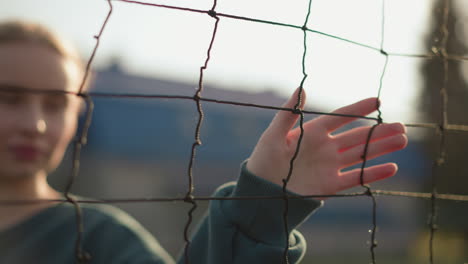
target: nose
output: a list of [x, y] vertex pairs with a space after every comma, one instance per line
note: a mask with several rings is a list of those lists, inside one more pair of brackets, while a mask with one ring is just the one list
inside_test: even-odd
[[18, 120], [22, 132], [30, 136], [33, 135], [37, 135], [44, 134], [47, 130], [47, 123], [40, 103], [33, 102], [29, 102], [28, 104], [24, 106], [20, 120]]

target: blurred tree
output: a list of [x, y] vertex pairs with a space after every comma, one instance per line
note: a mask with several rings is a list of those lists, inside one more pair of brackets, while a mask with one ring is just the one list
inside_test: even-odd
[[[444, 172], [437, 177], [437, 190], [441, 193], [447, 193], [468, 194], [468, 167], [466, 163], [468, 155], [468, 133], [463, 131], [445, 131], [447, 156]], [[442, 120], [442, 103], [440, 89], [445, 85], [444, 80], [445, 76], [443, 57], [437, 57], [425, 60], [422, 67], [423, 81], [420, 97], [420, 108], [423, 121], [440, 124]], [[465, 79], [462, 64], [467, 63], [460, 60], [448, 60], [448, 73], [446, 86], [448, 102], [447, 111], [448, 123], [468, 125], [468, 86]], [[461, 26], [465, 18], [462, 9], [458, 9], [453, 5], [449, 5], [449, 14], [447, 26], [448, 34], [446, 49], [447, 54], [463, 56], [468, 50], [465, 42], [467, 36], [463, 34]], [[425, 41], [428, 48], [436, 53], [441, 52], [444, 38], [443, 25], [444, 0], [439, 0], [435, 2], [431, 29]], [[439, 154], [439, 137], [432, 132], [426, 134], [426, 142], [435, 159]]]
[[[447, 90], [447, 119], [448, 124], [468, 125], [468, 89], [466, 79], [466, 61], [447, 59], [448, 72], [444, 70], [444, 56], [438, 56], [434, 58], [425, 60], [422, 65], [423, 85], [420, 91], [420, 101], [421, 121], [440, 124], [443, 122], [441, 88], [445, 86]], [[443, 0], [436, 0], [434, 4], [431, 19], [431, 25], [425, 40], [425, 44], [429, 50], [438, 55], [443, 54], [445, 49], [447, 55], [466, 56], [468, 49], [466, 42], [468, 37], [466, 29], [463, 24], [467, 21], [467, 14], [460, 2]], [[468, 132], [445, 131], [445, 145], [446, 155], [445, 162], [442, 167], [436, 170], [435, 184], [437, 193], [468, 194]], [[437, 201], [438, 213], [436, 221], [440, 228], [436, 235], [440, 238], [435, 242], [440, 244], [443, 237], [449, 237], [455, 234], [460, 238], [465, 248], [468, 243], [468, 203], [462, 203]], [[441, 137], [434, 130], [429, 133], [425, 133], [425, 145], [427, 150], [435, 160], [439, 157]], [[428, 182], [424, 187], [426, 191], [430, 192], [432, 188], [432, 177], [427, 177]], [[466, 257], [468, 253], [463, 249], [465, 256]]]

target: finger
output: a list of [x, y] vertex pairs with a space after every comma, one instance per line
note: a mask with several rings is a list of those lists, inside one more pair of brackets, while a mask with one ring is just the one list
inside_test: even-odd
[[[366, 159], [369, 160], [382, 155], [395, 151], [402, 149], [407, 145], [408, 140], [405, 134], [398, 134], [393, 136], [387, 137], [370, 143], [367, 152]], [[366, 144], [362, 144], [351, 148], [339, 154], [339, 157], [341, 166], [339, 167], [343, 168], [357, 164], [363, 161], [363, 158], [362, 158]]]
[[[398, 169], [397, 165], [394, 163], [387, 163], [365, 168], [363, 172], [363, 183], [365, 184], [373, 182], [387, 178], [395, 175]], [[339, 186], [339, 191], [345, 190], [354, 187], [361, 185], [361, 169], [355, 169], [345, 172], [340, 175], [341, 180]]]
[[[299, 115], [286, 110], [280, 110], [276, 115], [272, 121], [268, 129], [268, 133], [270, 133], [276, 136], [286, 136], [291, 129], [296, 123], [299, 117]], [[297, 88], [296, 90], [286, 103], [281, 107], [293, 109], [297, 104], [299, 96], [299, 92], [302, 91], [300, 97], [301, 103], [299, 107], [301, 110], [304, 105], [306, 99], [305, 90]]]
[[[373, 112], [377, 109], [378, 105], [378, 98], [369, 98], [333, 111], [333, 113], [338, 114], [346, 115], [365, 116]], [[322, 115], [314, 121], [315, 125], [320, 125], [325, 127], [329, 132], [333, 131], [342, 126], [356, 120], [356, 117], [349, 117], [326, 115]]]
[[[343, 151], [347, 149], [358, 145], [363, 144], [367, 141], [370, 131], [372, 127], [368, 126], [366, 127], [360, 127], [352, 129], [336, 135], [333, 138], [337, 143], [340, 151]], [[377, 126], [373, 131], [371, 137], [371, 142], [375, 141], [375, 140], [391, 136], [398, 134], [406, 133], [406, 129], [404, 125], [400, 123], [393, 123], [389, 124], [382, 124]]]

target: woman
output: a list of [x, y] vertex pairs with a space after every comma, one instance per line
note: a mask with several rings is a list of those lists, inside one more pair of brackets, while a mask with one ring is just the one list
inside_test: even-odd
[[[75, 133], [82, 102], [77, 95], [84, 69], [75, 53], [59, 39], [40, 25], [23, 22], [7, 22], [0, 25], [0, 200], [61, 199], [63, 195], [47, 184], [47, 175], [59, 165], [66, 149]], [[193, 236], [189, 254], [191, 263], [282, 263], [285, 241], [282, 200], [267, 200], [243, 201], [212, 201], [207, 215]], [[300, 150], [288, 186], [291, 195], [327, 195], [360, 185], [360, 170], [340, 172], [345, 168], [360, 162], [370, 127], [361, 127], [335, 135], [329, 134], [355, 118], [323, 116], [306, 123]], [[75, 251], [76, 227], [74, 207], [68, 203], [40, 203], [20, 206], [0, 205], [0, 263], [74, 263], [76, 256]], [[84, 227], [82, 245], [87, 257], [80, 259], [91, 263], [175, 263], [152, 236], [127, 214], [109, 205], [82, 205]], [[220, 197], [263, 196], [281, 196], [283, 181], [289, 170], [289, 163], [295, 151], [300, 133], [298, 128], [293, 129], [299, 115], [280, 110], [262, 136], [250, 158], [243, 164], [238, 182], [222, 185], [214, 195]], [[289, 203], [288, 226], [290, 232], [289, 263], [298, 263], [305, 252], [305, 239], [294, 229], [322, 203], [321, 199], [291, 199]], [[380, 124], [373, 132], [367, 158], [372, 158], [404, 148], [408, 144], [403, 124]], [[389, 177], [396, 173], [397, 167], [393, 162], [366, 168], [364, 178], [365, 183]], [[374, 97], [337, 110], [341, 114], [366, 115], [376, 110], [378, 103]], [[300, 90], [297, 90], [284, 106], [294, 108]]]

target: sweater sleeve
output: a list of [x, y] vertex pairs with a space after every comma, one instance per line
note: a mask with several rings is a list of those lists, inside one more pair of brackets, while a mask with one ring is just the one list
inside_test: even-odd
[[[286, 247], [286, 237], [283, 217], [285, 205], [284, 199], [254, 199], [250, 200], [212, 200], [208, 212], [193, 237], [189, 250], [189, 259], [192, 264], [202, 263], [206, 264], [225, 263], [284, 263], [283, 253]], [[311, 199], [289, 199], [287, 220], [289, 233], [288, 258], [289, 263], [298, 263], [305, 254], [306, 244], [304, 237], [295, 229], [315, 210], [323, 204], [319, 201]], [[267, 181], [250, 173], [243, 163], [238, 183], [228, 183], [220, 187], [215, 193], [215, 197], [278, 196], [283, 196], [282, 187]], [[185, 263], [184, 254], [182, 254], [178, 263]]]

